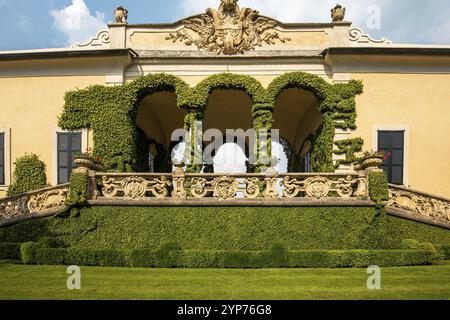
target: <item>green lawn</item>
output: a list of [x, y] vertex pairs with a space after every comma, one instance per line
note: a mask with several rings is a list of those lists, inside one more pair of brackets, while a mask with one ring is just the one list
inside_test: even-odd
[[259, 269], [255, 270], [209, 269], [145, 269], [81, 267], [81, 290], [70, 291], [66, 287], [67, 275], [65, 266], [32, 266], [17, 264], [4, 260], [0, 265], [0, 299], [180, 299], [184, 300], [195, 299], [287, 299], [291, 300], [304, 299], [450, 299], [450, 262], [435, 266], [382, 268], [382, 290], [368, 290], [366, 284], [368, 276], [365, 269]]

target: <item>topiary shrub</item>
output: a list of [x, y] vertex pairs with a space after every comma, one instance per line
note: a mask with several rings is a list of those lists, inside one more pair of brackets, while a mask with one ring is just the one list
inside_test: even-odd
[[17, 159], [15, 163], [15, 168], [13, 176], [13, 182], [8, 189], [7, 194], [9, 196], [13, 196], [24, 193], [29, 192], [47, 187], [46, 166], [44, 162], [40, 160], [38, 156], [34, 154], [25, 154], [25, 155]]
[[73, 206], [79, 204], [83, 204], [87, 201], [88, 195], [88, 185], [89, 179], [87, 173], [75, 173], [75, 172], [71, 174], [70, 182], [69, 193], [66, 203], [67, 206]]
[[383, 201], [389, 200], [388, 181], [387, 176], [385, 172], [369, 172], [369, 192], [370, 198], [378, 204], [379, 204]]

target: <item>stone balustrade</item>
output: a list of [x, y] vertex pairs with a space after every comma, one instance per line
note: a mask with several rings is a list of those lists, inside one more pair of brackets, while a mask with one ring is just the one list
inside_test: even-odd
[[39, 217], [53, 214], [61, 209], [65, 208], [65, 202], [66, 202], [69, 190], [69, 183], [55, 187], [47, 188], [23, 194], [17, 196], [0, 199], [0, 226], [11, 223], [29, 219], [30, 218]]
[[441, 226], [446, 228], [450, 228], [450, 200], [445, 198], [432, 195], [405, 187], [389, 184], [389, 199], [387, 206], [389, 213], [407, 218]]
[[246, 174], [195, 174], [185, 173], [181, 170], [172, 174], [129, 174], [95, 173], [95, 180], [97, 184], [95, 199], [118, 199], [137, 200], [157, 198], [190, 199], [213, 198], [218, 200], [241, 199], [252, 199], [261, 198], [267, 200], [285, 198], [300, 198], [319, 199], [330, 198], [353, 199], [367, 199], [367, 177], [356, 174], [280, 174], [274, 173]]

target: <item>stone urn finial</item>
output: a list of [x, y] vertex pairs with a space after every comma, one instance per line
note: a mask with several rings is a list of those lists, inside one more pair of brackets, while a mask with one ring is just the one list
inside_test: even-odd
[[332, 22], [341, 22], [344, 20], [346, 11], [346, 7], [345, 9], [342, 5], [337, 4], [332, 10], [331, 8], [331, 14]]
[[115, 11], [114, 13], [116, 22], [117, 23], [127, 24], [128, 14], [128, 10], [122, 6], [119, 6]]

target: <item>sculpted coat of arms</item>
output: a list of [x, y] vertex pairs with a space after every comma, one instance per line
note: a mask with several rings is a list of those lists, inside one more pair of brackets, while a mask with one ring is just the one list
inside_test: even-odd
[[269, 45], [274, 44], [277, 39], [283, 43], [292, 40], [281, 36], [274, 28], [278, 23], [274, 20], [260, 16], [258, 11], [248, 8], [241, 8], [237, 5], [238, 0], [221, 0], [221, 4], [218, 10], [208, 8], [205, 14], [185, 20], [183, 22], [184, 28], [175, 33], [171, 33], [165, 40], [181, 41], [188, 45], [195, 45], [200, 49], [227, 55], [243, 54], [247, 51], [255, 49], [256, 46], [262, 46], [264, 42]]

